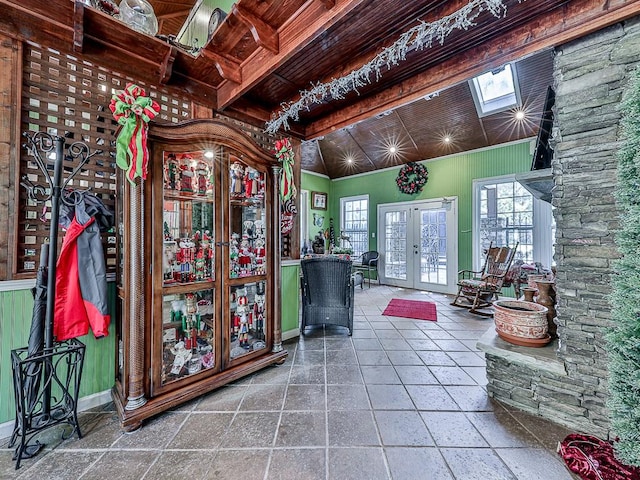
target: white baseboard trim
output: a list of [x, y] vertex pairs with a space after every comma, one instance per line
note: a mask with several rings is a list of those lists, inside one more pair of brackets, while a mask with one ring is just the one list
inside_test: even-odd
[[296, 328], [282, 333], [282, 340], [285, 341], [290, 339], [295, 338], [300, 336], [300, 328]]
[[[78, 410], [79, 412], [88, 410], [102, 405], [111, 401], [111, 389], [105, 391], [93, 394], [79, 399], [78, 404]], [[0, 439], [8, 438], [12, 435], [14, 426], [14, 420], [0, 424]]]

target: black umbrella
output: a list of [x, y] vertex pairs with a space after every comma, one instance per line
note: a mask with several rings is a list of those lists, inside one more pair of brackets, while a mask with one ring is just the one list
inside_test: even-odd
[[[31, 325], [28, 342], [27, 355], [27, 359], [37, 356], [43, 353], [44, 346], [45, 324], [45, 320], [47, 305], [48, 259], [48, 244], [44, 243], [41, 247], [40, 261], [36, 279], [36, 284], [32, 291], [34, 302]], [[42, 372], [42, 362], [32, 362], [27, 365], [25, 384], [25, 402], [28, 412], [32, 412], [37, 403]]]

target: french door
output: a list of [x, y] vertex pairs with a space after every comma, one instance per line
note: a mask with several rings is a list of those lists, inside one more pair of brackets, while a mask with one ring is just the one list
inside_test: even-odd
[[454, 198], [378, 205], [378, 247], [380, 254], [378, 269], [383, 284], [445, 293], [455, 293], [457, 278], [457, 198]]

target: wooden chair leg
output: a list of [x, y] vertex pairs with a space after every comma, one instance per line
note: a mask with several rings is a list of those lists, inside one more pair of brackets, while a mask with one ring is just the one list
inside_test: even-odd
[[[470, 311], [471, 312], [478, 315], [489, 317], [493, 315], [492, 313], [484, 312], [480, 311], [479, 308], [481, 308], [481, 300], [480, 297], [483, 292], [479, 290], [478, 291], [474, 299], [474, 301]], [[488, 303], [486, 301], [482, 301], [483, 305], [482, 306], [485, 306], [484, 303]]]
[[458, 301], [461, 295], [462, 289], [461, 285], [459, 288], [456, 296], [451, 304], [451, 305], [461, 307], [465, 307], [465, 306], [458, 303]]

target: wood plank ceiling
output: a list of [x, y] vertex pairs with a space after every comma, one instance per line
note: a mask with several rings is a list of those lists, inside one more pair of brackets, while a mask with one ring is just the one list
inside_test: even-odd
[[[378, 80], [374, 73], [366, 84], [340, 98], [325, 99], [302, 110], [287, 133], [303, 140], [302, 167], [334, 178], [506, 142], [536, 135], [546, 89], [552, 82], [552, 47], [640, 13], [640, 0], [503, 0], [507, 13], [494, 17], [485, 7], [469, 28], [454, 31], [441, 43], [436, 40], [430, 48], [407, 51], [406, 59], [392, 68], [383, 67]], [[298, 100], [300, 92], [358, 69], [420, 22], [436, 22], [470, 5], [488, 7], [490, 0], [238, 0], [197, 58], [167, 41], [166, 36], [177, 34], [195, 0], [150, 0], [158, 17], [162, 39], [136, 33], [112, 17], [78, 0], [0, 0], [0, 32], [74, 54], [143, 80], [178, 89], [199, 103], [261, 125], [280, 112], [281, 103]], [[512, 61], [518, 74], [527, 120], [516, 124], [510, 112], [477, 118], [467, 79]], [[401, 153], [393, 158], [382, 145], [393, 138], [398, 139]], [[441, 142], [446, 133], [452, 137], [449, 145]], [[352, 156], [351, 165], [344, 160]]]

